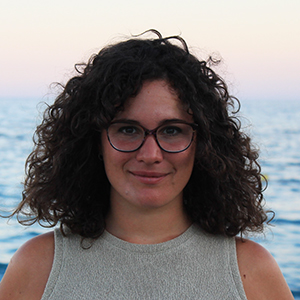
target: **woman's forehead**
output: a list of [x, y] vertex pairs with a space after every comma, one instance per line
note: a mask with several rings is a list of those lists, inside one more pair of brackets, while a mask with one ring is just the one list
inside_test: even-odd
[[187, 112], [187, 108], [182, 102], [179, 98], [177, 93], [170, 86], [166, 81], [160, 80], [156, 80], [158, 81], [145, 82], [142, 87], [140, 91], [136, 96], [129, 99], [125, 101], [124, 105], [121, 110], [117, 113], [114, 119], [125, 118], [131, 119], [134, 118], [143, 119], [143, 118], [147, 119], [151, 118], [155, 120], [168, 119], [182, 119], [188, 121], [192, 121], [191, 111]]

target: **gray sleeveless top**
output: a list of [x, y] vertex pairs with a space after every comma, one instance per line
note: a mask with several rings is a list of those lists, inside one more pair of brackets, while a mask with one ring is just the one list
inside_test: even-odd
[[142, 245], [129, 243], [119, 239], [107, 232], [94, 242], [89, 249], [83, 249], [81, 245], [81, 237], [71, 234], [64, 238], [59, 230], [55, 229], [55, 254], [52, 269], [43, 295], [42, 300], [76, 300], [82, 299], [86, 300], [105, 299], [190, 299], [221, 300], [247, 299], [242, 284], [237, 263], [235, 239], [209, 235], [193, 224], [189, 229], [177, 238], [160, 244]]

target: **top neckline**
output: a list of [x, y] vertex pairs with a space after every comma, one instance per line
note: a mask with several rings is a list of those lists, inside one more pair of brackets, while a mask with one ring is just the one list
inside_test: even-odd
[[197, 232], [199, 232], [199, 228], [196, 225], [192, 224], [188, 229], [178, 236], [168, 241], [156, 244], [137, 244], [128, 242], [117, 237], [105, 230], [103, 234], [102, 234], [100, 238], [114, 246], [118, 248], [122, 249], [126, 251], [144, 253], [151, 253], [164, 251], [168, 249], [176, 247], [184, 243], [189, 239]]

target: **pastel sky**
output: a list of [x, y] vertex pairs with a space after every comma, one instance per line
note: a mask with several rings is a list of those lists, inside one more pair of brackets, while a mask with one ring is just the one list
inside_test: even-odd
[[228, 81], [231, 92], [241, 98], [257, 100], [300, 100], [300, 0], [177, 0], [153, 0], [149, 1], [139, 0], [53, 0], [49, 1], [35, 0], [7, 0], [0, 3], [0, 98], [21, 97], [41, 98], [50, 91], [49, 87], [52, 82], [64, 82], [72, 75], [74, 63], [88, 60], [90, 55], [97, 52], [106, 44], [116, 41], [124, 35], [137, 34], [151, 28], [156, 28], [165, 36], [181, 34], [198, 57], [205, 59], [210, 53], [222, 57], [223, 63], [218, 70], [223, 78]]

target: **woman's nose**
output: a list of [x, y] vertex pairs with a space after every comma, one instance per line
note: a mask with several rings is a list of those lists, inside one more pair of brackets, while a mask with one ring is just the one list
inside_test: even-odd
[[163, 151], [159, 146], [154, 135], [147, 135], [144, 142], [142, 146], [138, 151], [137, 149], [137, 153], [136, 157], [138, 161], [142, 161], [146, 163], [147, 164], [157, 163], [162, 161], [163, 159]]

